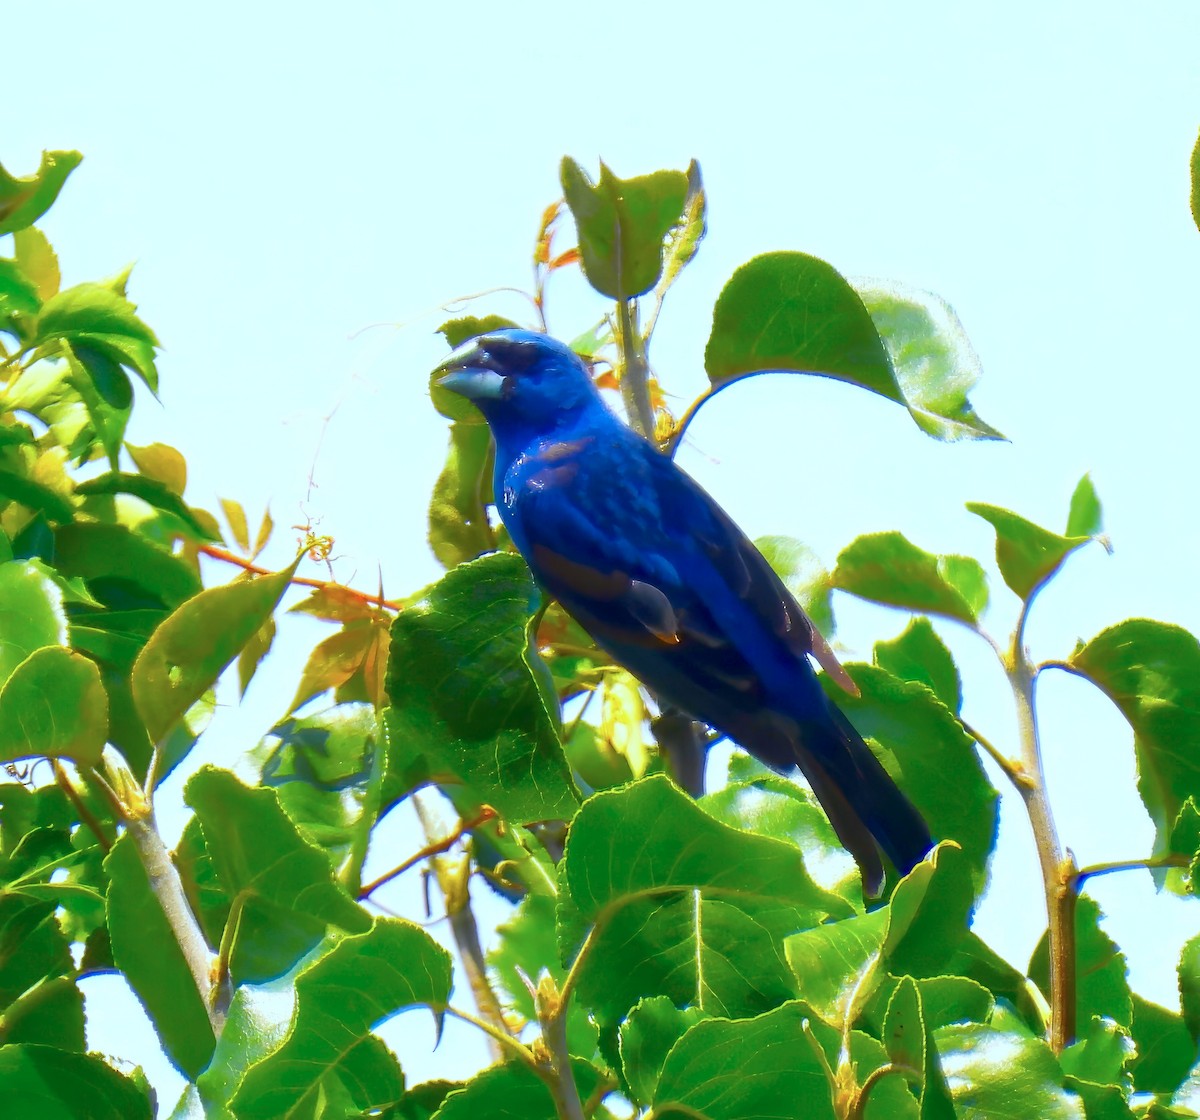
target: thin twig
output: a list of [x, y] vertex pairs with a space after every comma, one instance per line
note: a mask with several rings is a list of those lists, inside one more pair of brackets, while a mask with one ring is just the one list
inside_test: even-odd
[[104, 833], [102, 824], [86, 804], [58, 759], [52, 759], [51, 764], [56, 783], [71, 803], [81, 822], [89, 828], [101, 849], [106, 853], [111, 849], [112, 842]]
[[357, 893], [357, 898], [362, 901], [379, 888], [428, 858], [448, 851], [465, 834], [498, 816], [494, 808], [484, 805], [477, 816], [469, 820], [460, 820], [459, 824], [449, 836], [428, 845], [388, 872], [362, 887]]
[[[405, 608], [403, 601], [382, 599], [378, 594], [369, 594], [333, 581], [316, 579], [308, 577], [293, 576], [290, 581], [291, 585], [310, 587], [321, 590], [335, 590], [368, 605], [399, 612]], [[278, 574], [271, 569], [259, 565], [224, 548], [209, 544], [204, 544], [197, 547], [198, 552], [211, 558], [232, 564], [254, 574], [265, 575]]]

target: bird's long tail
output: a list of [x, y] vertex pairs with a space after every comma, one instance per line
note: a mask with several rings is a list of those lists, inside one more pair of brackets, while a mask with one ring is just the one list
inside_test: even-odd
[[[843, 845], [853, 855], [860, 868], [867, 895], [878, 895], [885, 877], [881, 851], [903, 876], [922, 860], [934, 843], [924, 818], [903, 793], [845, 715], [832, 702], [826, 702], [827, 718], [791, 723], [786, 730], [791, 754], [805, 775]], [[777, 755], [780, 744], [776, 741], [766, 753]], [[778, 735], [780, 729], [777, 723], [772, 730]], [[743, 743], [753, 750], [754, 743]]]

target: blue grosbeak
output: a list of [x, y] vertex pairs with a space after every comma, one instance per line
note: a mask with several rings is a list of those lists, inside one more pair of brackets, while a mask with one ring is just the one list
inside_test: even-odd
[[932, 846], [927, 826], [841, 711], [827, 697], [808, 658], [814, 657], [842, 687], [858, 692], [820, 634], [761, 554], [710, 496], [678, 466], [608, 410], [581, 360], [567, 346], [543, 334], [506, 328], [469, 340], [439, 367], [438, 384], [475, 402], [488, 422], [495, 441], [495, 493], [501, 518], [540, 585], [574, 617], [603, 650], [661, 697], [728, 737], [778, 772], [802, 770], [842, 842], [858, 861], [868, 893], [878, 894], [883, 878], [882, 850], [901, 873], [907, 873]]

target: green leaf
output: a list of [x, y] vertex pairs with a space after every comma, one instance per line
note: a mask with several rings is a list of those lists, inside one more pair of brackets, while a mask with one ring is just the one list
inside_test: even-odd
[[903, 398], [918, 426], [929, 435], [948, 441], [963, 439], [1003, 439], [1002, 434], [980, 419], [967, 397], [982, 375], [979, 359], [952, 308], [936, 295], [888, 282], [856, 282], [855, 288], [885, 346]]
[[917, 617], [910, 621], [903, 634], [889, 641], [880, 641], [875, 644], [873, 658], [876, 665], [897, 678], [926, 685], [951, 712], [958, 714], [962, 708], [961, 680], [953, 657], [932, 626], [927, 617]]
[[683, 1034], [706, 1016], [699, 1008], [691, 1007], [680, 1010], [666, 996], [657, 996], [639, 1001], [620, 1028], [620, 1052], [624, 1076], [636, 1103], [649, 1106], [657, 1087], [659, 1075], [670, 1050]]
[[308, 842], [323, 849], [335, 869], [343, 864], [356, 837], [363, 827], [362, 814], [370, 809], [368, 784], [376, 751], [380, 749], [376, 713], [369, 704], [340, 704], [300, 719], [288, 719], [272, 728], [252, 756], [261, 764], [262, 784], [274, 788], [282, 808]]
[[1035, 998], [1032, 990], [1033, 986], [1022, 971], [1016, 968], [997, 954], [973, 932], [968, 932], [944, 968], [946, 973], [969, 978], [983, 987], [999, 1000], [1003, 1000], [1017, 1012], [1023, 1022], [1032, 1033], [1044, 1034], [1048, 1025], [1043, 1016], [1044, 1000], [1039, 991]]
[[1182, 949], [1178, 970], [1178, 978], [1182, 1016], [1193, 1039], [1200, 1040], [1200, 933], [1187, 941]]
[[[641, 998], [663, 994], [678, 1006], [689, 1006], [710, 1015], [741, 1017], [766, 1011], [797, 995], [796, 985], [767, 916], [762, 923], [751, 914], [760, 907], [740, 902], [706, 898], [698, 891], [647, 898], [633, 898], [606, 917], [578, 976], [577, 996], [604, 1028], [617, 1024]], [[804, 914], [793, 920], [809, 921]]]
[[835, 631], [835, 625], [831, 599], [832, 579], [814, 552], [799, 540], [785, 536], [766, 536], [755, 539], [754, 543], [824, 637], [830, 639]]
[[231, 967], [236, 982], [264, 982], [283, 974], [324, 936], [327, 923], [357, 933], [369, 925], [369, 916], [346, 894], [325, 854], [305, 841], [284, 812], [273, 789], [246, 787], [227, 771], [205, 766], [188, 781], [183, 797], [199, 818], [210, 858], [225, 894], [239, 907]]
[[563, 157], [560, 171], [565, 200], [576, 222], [583, 272], [594, 289], [617, 301], [634, 298], [654, 287], [663, 273], [664, 241], [672, 229], [681, 223], [689, 188], [688, 177], [682, 172], [665, 170], [629, 179], [620, 179], [601, 161], [599, 182], [594, 184], [581, 166], [569, 157]]
[[133, 1081], [119, 1073], [97, 1056], [74, 1053], [43, 1045], [11, 1045], [0, 1047], [0, 1083], [4, 1086], [7, 1120], [151, 1120], [153, 1113], [149, 1098]]
[[422, 929], [408, 922], [380, 918], [367, 933], [342, 939], [332, 950], [303, 971], [296, 981], [296, 1004], [287, 1038], [281, 1047], [249, 1070], [231, 1103], [238, 1120], [272, 1120], [308, 1114], [327, 1079], [353, 1074], [360, 1047], [371, 1045], [370, 1030], [399, 1011], [420, 1004], [431, 1007], [439, 1019], [450, 997], [451, 959]]
[[111, 363], [127, 368], [138, 374], [152, 391], [157, 391], [157, 373], [154, 356], [158, 341], [154, 333], [136, 314], [136, 306], [108, 285], [88, 282], [63, 290], [45, 303], [37, 320], [37, 344], [43, 348], [57, 342], [68, 342], [79, 362], [100, 386], [111, 380]]
[[718, 388], [742, 376], [765, 371], [786, 371], [826, 375], [870, 390], [900, 404], [904, 401], [885, 348], [862, 300], [842, 276], [826, 262], [799, 252], [775, 252], [754, 258], [735, 272], [721, 293], [714, 308], [713, 325], [705, 354], [705, 367], [712, 386]]
[[123, 493], [133, 495], [155, 508], [170, 514], [182, 521], [200, 541], [211, 541], [219, 539], [211, 534], [182, 499], [166, 484], [144, 475], [113, 471], [76, 485], [76, 493], [82, 495]]
[[[132, 410], [133, 390], [129, 377], [119, 363], [106, 354], [96, 351], [77, 341], [74, 345], [64, 341], [62, 351], [67, 360], [66, 384], [72, 389], [85, 409], [95, 439], [103, 449], [113, 470], [118, 466], [120, 449]], [[80, 462], [85, 461], [85, 456], [81, 447], [76, 454]]]
[[[1126, 959], [1116, 944], [1099, 926], [1101, 912], [1097, 903], [1087, 895], [1081, 895], [1077, 902], [1075, 920], [1076, 942], [1076, 1022], [1088, 1024], [1094, 1016], [1107, 1017], [1123, 1027], [1130, 1027], [1133, 1013], [1132, 997], [1128, 983]], [[1050, 988], [1048, 935], [1044, 933], [1031, 957], [1028, 974], [1049, 999]]]
[[[36, 315], [41, 305], [35, 285], [14, 259], [0, 258], [0, 316], [27, 315]], [[17, 327], [6, 325], [3, 329], [9, 333], [17, 334]]]
[[67, 178], [83, 158], [78, 151], [43, 151], [39, 169], [34, 175], [24, 178], [14, 177], [0, 166], [0, 236], [28, 228], [51, 207]]
[[428, 512], [428, 541], [437, 559], [447, 569], [496, 548], [495, 535], [488, 520], [487, 505], [491, 500], [492, 442], [490, 432], [485, 425], [456, 422], [450, 427], [450, 445], [445, 464], [434, 486]]
[[[283, 1042], [288, 1025], [281, 1022], [275, 1008], [264, 1001], [261, 990], [243, 987], [236, 990], [231, 1001], [229, 1012], [210, 1065], [196, 1081], [206, 1120], [234, 1120], [226, 1108], [248, 1069], [265, 1058]], [[182, 1117], [194, 1115], [190, 1112], [177, 1114]]]
[[962, 852], [952, 846], [942, 845], [898, 883], [889, 903], [867, 914], [824, 924], [786, 938], [786, 958], [809, 1005], [826, 1021], [839, 1026], [854, 1022], [887, 972], [925, 976], [940, 971], [966, 933], [966, 912], [972, 900]]
[[93, 594], [108, 603], [110, 597], [97, 591], [97, 586], [102, 585], [106, 592], [121, 593], [138, 601], [130, 605], [145, 607], [160, 604], [173, 608], [202, 590], [198, 575], [183, 560], [122, 525], [78, 522], [59, 527], [55, 533], [55, 564], [65, 575], [81, 576], [88, 581]]
[[496, 808], [505, 818], [517, 822], [570, 818], [578, 800], [558, 737], [558, 705], [545, 669], [533, 649], [526, 629], [540, 597], [521, 558], [508, 553], [490, 555], [455, 568], [430, 589], [424, 602], [400, 612], [393, 624], [387, 683], [391, 704], [385, 714], [390, 780], [384, 792], [384, 803], [428, 781], [463, 787], [466, 795]]
[[39, 303], [48, 300], [58, 292], [61, 280], [57, 257], [46, 236], [40, 230], [30, 227], [15, 232], [13, 236], [14, 258], [16, 264], [34, 285]]
[[1085, 474], [1079, 481], [1071, 499], [1066, 529], [1066, 537], [1086, 536], [1094, 538], [1098, 536], [1102, 529], [1102, 509], [1093, 483], [1089, 474]]
[[707, 230], [707, 202], [698, 162], [692, 159], [687, 170], [687, 191], [682, 208], [679, 222], [669, 231], [665, 248], [662, 274], [656, 286], [655, 297], [660, 302], [683, 270], [695, 256]]
[[90, 659], [60, 646], [48, 646], [35, 651], [18, 666], [0, 689], [0, 762], [31, 756], [68, 757], [83, 765], [98, 766], [107, 737], [108, 725], [108, 702], [99, 671]]
[[785, 942], [786, 958], [804, 993], [805, 1000], [822, 1018], [831, 1023], [840, 1024], [853, 1017], [883, 977], [884, 968], [877, 964], [887, 935], [890, 910], [885, 906], [866, 914], [820, 925], [787, 938]]
[[968, 557], [936, 556], [920, 549], [896, 530], [859, 536], [840, 554], [832, 578], [833, 586], [869, 600], [915, 612], [942, 615], [974, 626], [987, 603], [986, 581], [980, 564]]
[[1017, 1031], [968, 1022], [944, 1027], [933, 1033], [958, 1120], [1082, 1120], [1083, 1113], [1078, 1100], [1063, 1088], [1063, 1074], [1049, 1047], [1040, 1039]]
[[799, 850], [792, 844], [742, 832], [715, 821], [663, 775], [653, 775], [616, 790], [597, 793], [583, 805], [572, 824], [566, 847], [565, 874], [573, 901], [585, 919], [602, 922], [637, 898], [662, 895], [666, 890], [693, 891], [737, 905], [763, 905], [805, 913], [812, 925], [825, 916], [854, 913], [845, 899], [819, 888], [811, 879]]
[[1135, 1056], [1134, 1045], [1126, 1030], [1112, 1020], [1099, 1016], [1093, 1016], [1079, 1041], [1066, 1048], [1060, 1056], [1060, 1062], [1065, 1073], [1080, 1080], [1100, 1085], [1122, 1085], [1127, 1091], [1131, 1086], [1131, 1081], [1126, 1068]]
[[769, 770], [750, 755], [740, 753], [731, 758], [726, 786], [705, 796], [699, 801], [706, 812], [732, 827], [797, 844], [815, 880], [826, 889], [834, 890], [857, 907], [862, 902], [861, 882], [853, 860], [841, 845], [827, 818], [810, 791]]
[[146, 1008], [171, 1060], [193, 1080], [208, 1064], [213, 1054], [215, 1038], [204, 1001], [197, 989], [186, 960], [148, 878], [132, 837], [126, 832], [107, 854], [104, 865], [108, 878], [107, 919], [114, 961]]
[[1132, 998], [1133, 1017], [1130, 1031], [1137, 1053], [1130, 1066], [1135, 1090], [1139, 1092], [1172, 1093], [1181, 1084], [1196, 1060], [1196, 1045], [1181, 1016], [1147, 1000], [1135, 993]]
[[[0, 891], [0, 1043], [50, 1043], [64, 1049], [85, 1050], [82, 995], [69, 976], [74, 970], [69, 943], [55, 915], [55, 900], [38, 900], [23, 893]], [[27, 847], [30, 835], [20, 847]], [[5, 818], [6, 833], [10, 822]]]
[[10, 677], [15, 669], [35, 650], [49, 646], [63, 646], [67, 637], [67, 626], [63, 606], [63, 594], [52, 578], [31, 561], [9, 561], [0, 565], [0, 685]]
[[1056, 573], [1068, 555], [1094, 538], [1090, 536], [1061, 536], [1043, 528], [1004, 508], [971, 501], [965, 507], [993, 525], [997, 536], [996, 559], [1004, 581], [1022, 600], [1028, 600]]
[[707, 1120], [744, 1120], [749, 1117], [768, 1117], [777, 1120], [835, 1120], [825, 1061], [805, 1036], [806, 1010], [802, 1004], [790, 1003], [752, 1019], [731, 1021], [718, 1019], [702, 1021], [687, 1031], [671, 1049], [663, 1066], [654, 1097], [654, 1116], [680, 1115]]
[[227, 665], [235, 658], [273, 612], [291, 580], [302, 556], [281, 572], [204, 590], [183, 604], [155, 629], [133, 666], [131, 680], [134, 699], [151, 741], [157, 744], [217, 680]]
[[[486, 1069], [448, 1094], [442, 1106], [435, 1114], [436, 1120], [554, 1120], [560, 1118], [554, 1101], [544, 1081], [525, 1065], [518, 1062], [507, 1062]], [[571, 1061], [572, 1071], [581, 1099], [586, 1100], [594, 1090], [599, 1078], [593, 1066], [577, 1057]]]
[[54, 490], [23, 475], [0, 469], [0, 498], [18, 502], [32, 510], [43, 512], [49, 520], [60, 522], [68, 522], [74, 519], [75, 509], [71, 502]]
[[972, 742], [952, 713], [923, 685], [899, 679], [874, 666], [853, 664], [847, 667], [861, 693], [855, 698], [839, 691], [834, 700], [863, 736], [881, 747], [881, 760], [927, 821], [935, 839], [957, 841], [967, 859], [976, 893], [981, 892], [986, 882], [988, 861], [995, 842], [998, 817], [998, 794], [987, 777]]
[[1191, 153], [1191, 184], [1190, 201], [1192, 217], [1195, 224], [1200, 230], [1200, 139], [1199, 137]]
[[1070, 656], [1071, 668], [1092, 680], [1115, 703], [1134, 730], [1139, 792], [1156, 827], [1155, 855], [1169, 854], [1176, 820], [1189, 796], [1200, 802], [1200, 642], [1183, 628], [1146, 619], [1132, 619], [1104, 631]]
[[896, 1065], [917, 1071], [921, 1078], [921, 1120], [955, 1120], [955, 1112], [932, 1038], [924, 1016], [920, 991], [911, 976], [903, 976], [892, 995], [885, 1018], [882, 1039], [890, 1060]]

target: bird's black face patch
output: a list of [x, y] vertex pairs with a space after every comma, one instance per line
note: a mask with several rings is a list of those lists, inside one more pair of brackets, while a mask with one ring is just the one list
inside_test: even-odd
[[505, 376], [525, 371], [537, 361], [540, 356], [536, 342], [505, 337], [501, 335], [483, 335], [476, 340], [477, 352], [472, 358], [472, 365], [493, 370]]

